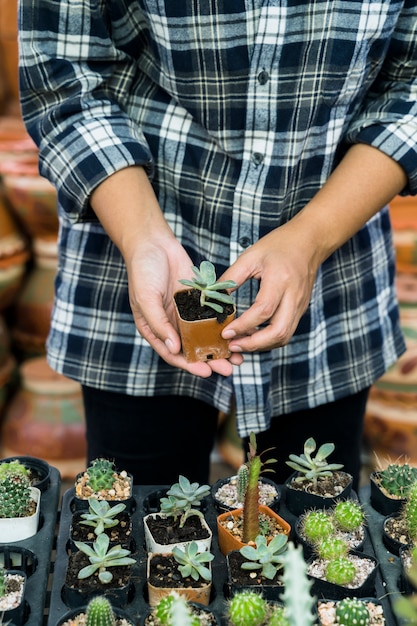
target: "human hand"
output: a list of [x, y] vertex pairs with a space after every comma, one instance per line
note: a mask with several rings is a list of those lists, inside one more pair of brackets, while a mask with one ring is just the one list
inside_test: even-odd
[[251, 352], [268, 350], [285, 345], [289, 342], [296, 329], [301, 317], [308, 306], [310, 300], [314, 282], [321, 259], [316, 247], [299, 223], [293, 220], [269, 233], [245, 251], [227, 271], [221, 276], [220, 280], [233, 279], [240, 285], [250, 278], [254, 278], [260, 281], [260, 288], [255, 300], [250, 308], [228, 325], [221, 335], [231, 340], [229, 346], [232, 352]]

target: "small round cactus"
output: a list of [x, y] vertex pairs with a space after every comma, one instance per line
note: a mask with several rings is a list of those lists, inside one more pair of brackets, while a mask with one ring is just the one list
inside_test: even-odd
[[364, 521], [364, 513], [360, 504], [352, 500], [343, 500], [345, 501], [340, 501], [334, 506], [333, 515], [338, 527], [345, 532], [351, 532], [359, 528]]
[[190, 624], [192, 626], [200, 626], [200, 621], [198, 616], [192, 615], [191, 609], [185, 596], [181, 595], [174, 591], [167, 596], [161, 598], [155, 608], [154, 613], [159, 623], [164, 626], [182, 626], [185, 622]]
[[281, 606], [277, 606], [272, 609], [267, 622], [268, 626], [291, 626], [289, 620], [286, 615], [286, 608]]
[[111, 489], [113, 487], [115, 471], [115, 467], [113, 462], [107, 459], [101, 458], [93, 460], [87, 469], [88, 479], [88, 484], [94, 492]]
[[356, 574], [356, 568], [354, 564], [347, 556], [343, 556], [330, 561], [327, 565], [325, 571], [325, 576], [327, 581], [342, 586], [346, 585], [352, 582]]
[[89, 602], [86, 611], [86, 626], [115, 626], [116, 621], [110, 601], [104, 596], [95, 596]]
[[337, 624], [341, 626], [369, 626], [370, 620], [369, 611], [364, 601], [362, 601], [356, 598], [345, 598], [337, 603], [336, 612], [336, 616]]
[[265, 620], [268, 610], [268, 605], [261, 595], [251, 591], [243, 591], [235, 594], [228, 604], [228, 616], [231, 626], [261, 626]]
[[391, 495], [401, 499], [406, 497], [411, 486], [417, 479], [417, 468], [409, 465], [408, 463], [400, 464], [392, 463], [379, 473], [379, 481], [381, 486]]
[[336, 537], [327, 537], [318, 543], [316, 547], [316, 551], [318, 555], [321, 559], [328, 560], [332, 560], [338, 558], [342, 556], [346, 556], [349, 550], [349, 546], [343, 539]]
[[305, 513], [301, 520], [302, 530], [307, 541], [314, 544], [331, 535], [334, 531], [334, 524], [331, 515], [324, 510], [312, 510]]
[[22, 472], [20, 468], [16, 466], [12, 463], [4, 463], [0, 473], [0, 518], [7, 518], [25, 517], [30, 513], [31, 495], [31, 488], [30, 479], [28, 473]]

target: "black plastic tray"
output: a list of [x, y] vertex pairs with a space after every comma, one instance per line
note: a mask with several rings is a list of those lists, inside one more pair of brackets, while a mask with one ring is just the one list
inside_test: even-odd
[[60, 497], [61, 476], [57, 468], [51, 467], [49, 486], [41, 492], [40, 513], [40, 526], [35, 536], [23, 540], [6, 543], [0, 543], [0, 564], [9, 569], [25, 571], [27, 575], [26, 600], [26, 613], [24, 626], [42, 626], [45, 622], [45, 617], [49, 602], [48, 587], [55, 542], [56, 528]]
[[[133, 574], [134, 590], [131, 600], [125, 608], [133, 623], [138, 624], [140, 619], [149, 608], [146, 599], [146, 554], [142, 519], [145, 514], [157, 510], [157, 504], [168, 488], [167, 486], [133, 486], [134, 505], [132, 511], [133, 531], [132, 535], [136, 543], [136, 550], [133, 556], [137, 559]], [[55, 626], [70, 609], [63, 599], [62, 593], [68, 559], [69, 531], [74, 505], [74, 489], [69, 489], [63, 495], [59, 529], [56, 547], [56, 555], [50, 600], [47, 626]], [[203, 502], [204, 514], [213, 531], [212, 551], [215, 557], [212, 563], [213, 571], [213, 593], [209, 608], [215, 613], [223, 618], [225, 611], [226, 560], [218, 548], [216, 520], [218, 514], [210, 497]], [[387, 595], [392, 585], [383, 583], [381, 573], [385, 576], [385, 570], [378, 571], [375, 589], [375, 597], [383, 604], [386, 621], [386, 626], [399, 626], [393, 616], [389, 596]], [[364, 544], [364, 551], [381, 561], [381, 553], [373, 548], [373, 542], [369, 536], [373, 534], [375, 527], [373, 515], [369, 520], [369, 532]], [[282, 494], [278, 513], [291, 524], [293, 529], [297, 518], [285, 508], [285, 487], [280, 487]], [[361, 499], [367, 511], [367, 497], [365, 492]], [[222, 624], [227, 625], [224, 618]]]

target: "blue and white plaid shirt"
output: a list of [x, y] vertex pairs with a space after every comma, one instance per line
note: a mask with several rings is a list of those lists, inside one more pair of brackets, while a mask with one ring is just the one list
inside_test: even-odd
[[[323, 264], [317, 277], [310, 306], [288, 346], [259, 354], [246, 354], [244, 363], [228, 378], [199, 379], [165, 364], [135, 330], [129, 305], [126, 274], [121, 255], [111, 243], [89, 207], [89, 196], [95, 187], [115, 171], [137, 163], [147, 167], [166, 218], [195, 263], [210, 257], [220, 274], [249, 245], [296, 214], [321, 187], [350, 144], [362, 141], [382, 150], [402, 165], [410, 180], [405, 193], [417, 193], [417, 3], [413, 0], [204, 0], [20, 0], [20, 71], [22, 110], [29, 131], [39, 146], [41, 171], [59, 190], [60, 248], [55, 305], [48, 344], [48, 360], [56, 370], [89, 386], [135, 395], [184, 394], [199, 398], [227, 412], [235, 398], [238, 429], [241, 436], [267, 428], [270, 417], [329, 402], [360, 390], [382, 375], [404, 350], [393, 281], [395, 269], [388, 209], [384, 209]], [[253, 301], [259, 284], [250, 280], [236, 291], [238, 312], [244, 311]]]

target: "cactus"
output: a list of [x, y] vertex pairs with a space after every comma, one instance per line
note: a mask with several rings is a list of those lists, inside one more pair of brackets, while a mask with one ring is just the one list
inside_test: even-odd
[[112, 489], [114, 481], [116, 470], [113, 462], [104, 458], [98, 458], [93, 460], [87, 468], [86, 472], [88, 476], [88, 484], [95, 493], [105, 490]]
[[237, 484], [236, 482], [237, 500], [243, 503], [245, 495], [249, 477], [249, 469], [247, 464], [242, 464], [239, 468], [237, 474]]
[[337, 502], [333, 509], [333, 516], [339, 528], [343, 531], [348, 532], [352, 532], [360, 527], [363, 523], [365, 518], [363, 510], [359, 503], [352, 500], [345, 500]]
[[391, 495], [403, 499], [407, 496], [409, 490], [412, 485], [417, 479], [417, 468], [409, 465], [408, 463], [400, 464], [393, 463], [389, 465], [383, 470], [379, 472], [379, 479], [380, 485]]
[[157, 623], [163, 626], [199, 626], [200, 622], [199, 618], [193, 614], [185, 596], [183, 596], [174, 591], [167, 596], [160, 599], [154, 611], [154, 614], [158, 621]]
[[289, 542], [285, 553], [283, 557], [284, 571], [282, 577], [282, 581], [284, 585], [284, 591], [282, 595], [282, 600], [285, 606], [287, 619], [290, 626], [313, 626], [315, 623], [315, 611], [316, 599], [310, 594], [312, 582], [307, 578], [307, 566], [303, 557], [302, 546], [295, 547], [294, 542]]
[[331, 535], [334, 531], [334, 525], [332, 517], [326, 510], [309, 510], [301, 517], [301, 526], [303, 534], [309, 543], [314, 544]]
[[271, 610], [267, 623], [268, 626], [291, 626], [286, 614], [286, 607], [276, 606]]
[[415, 543], [417, 539], [417, 483], [414, 483], [410, 488], [406, 499], [401, 509], [400, 515], [404, 521], [406, 526], [407, 532], [412, 543]]
[[116, 622], [112, 607], [110, 601], [104, 596], [96, 596], [91, 599], [88, 604], [86, 610], [86, 617], [85, 626], [115, 626]]
[[370, 620], [369, 611], [364, 601], [362, 601], [357, 598], [345, 598], [337, 603], [336, 610], [336, 616], [337, 624], [341, 626], [369, 626]]
[[21, 472], [21, 465], [12, 461], [9, 463], [5, 462], [0, 465], [1, 469], [0, 474], [0, 518], [6, 518], [24, 517], [30, 515], [31, 499], [31, 486], [28, 472]]
[[356, 573], [356, 567], [352, 561], [350, 560], [348, 556], [342, 556], [332, 560], [326, 565], [325, 572], [326, 581], [339, 585], [344, 586], [350, 583], [354, 580]]
[[242, 591], [233, 596], [227, 605], [227, 615], [231, 626], [261, 626], [264, 622], [268, 613], [268, 604], [262, 596], [253, 591]]
[[349, 551], [349, 547], [346, 541], [341, 538], [335, 537], [328, 537], [319, 542], [316, 546], [316, 551], [320, 559], [326, 560], [332, 560], [347, 555]]
[[5, 572], [4, 568], [0, 566], [0, 598], [4, 597], [6, 594], [6, 585]]
[[[257, 453], [256, 437], [254, 432], [250, 432], [250, 437], [248, 459], [247, 464], [249, 472], [248, 483], [246, 489], [243, 506], [243, 534], [242, 539], [244, 544], [255, 540], [261, 532], [259, 521], [259, 477], [262, 471], [269, 471], [264, 469], [266, 464], [276, 462], [276, 460], [271, 458], [263, 462], [261, 458], [261, 454]], [[269, 451], [265, 449], [264, 453]]]

